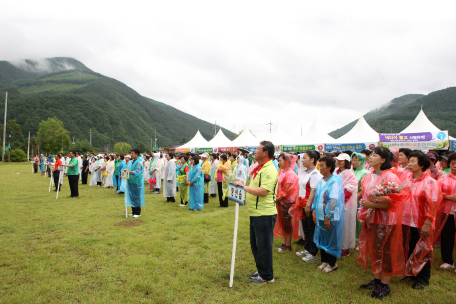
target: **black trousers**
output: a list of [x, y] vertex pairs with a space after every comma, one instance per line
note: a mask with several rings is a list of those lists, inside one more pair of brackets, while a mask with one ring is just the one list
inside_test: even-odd
[[[60, 188], [58, 185], [59, 181], [59, 171], [57, 170], [53, 172], [54, 183], [57, 191], [58, 186], [60, 191], [62, 187], [62, 185], [60, 185]], [[63, 172], [62, 173], [63, 175]]]
[[84, 169], [81, 174], [82, 185], [83, 184], [87, 184], [88, 172], [89, 171], [85, 172]]
[[454, 215], [449, 215], [446, 223], [442, 230], [441, 235], [441, 253], [443, 262], [448, 264], [453, 265], [454, 262], [452, 257], [453, 253], [454, 243], [455, 232], [456, 232], [455, 226]]
[[119, 190], [119, 175], [115, 175], [116, 181], [117, 181], [117, 185], [116, 190]]
[[277, 219], [277, 215], [273, 215], [271, 216], [266, 216], [250, 217], [250, 239], [252, 254], [253, 254], [257, 269], [261, 278], [265, 280], [273, 280], [273, 238], [274, 240], [273, 231]]
[[79, 175], [68, 175], [69, 184], [71, 193], [71, 197], [78, 197], [79, 195], [78, 191], [78, 187]]
[[321, 255], [321, 259], [322, 263], [327, 263], [332, 267], [334, 267], [336, 263], [337, 257], [334, 256], [326, 252], [325, 250], [321, 249], [320, 251]]
[[313, 240], [314, 236], [315, 226], [312, 216], [308, 217], [306, 217], [306, 219], [301, 221], [305, 237], [304, 243], [304, 247], [308, 252], [314, 256], [318, 255], [318, 249], [316, 245]]
[[222, 199], [223, 195], [223, 191], [222, 184], [224, 183], [220, 182], [217, 182], [218, 193], [219, 199], [220, 207], [228, 207], [228, 197], [225, 198], [225, 200]]
[[[431, 266], [430, 262], [427, 262], [418, 275], [415, 277], [417, 282], [425, 285], [429, 285], [429, 281], [431, 274]], [[410, 234], [408, 258], [409, 258], [415, 249], [416, 246], [420, 238], [419, 230], [418, 229], [414, 227], [410, 227]], [[443, 243], [443, 238], [442, 241]]]
[[167, 197], [167, 202], [175, 202], [175, 198], [173, 197]]
[[141, 213], [141, 207], [131, 207], [132, 209], [132, 214], [135, 215], [140, 215]]
[[[184, 204], [183, 199], [182, 201], [182, 197], [180, 198], [181, 200], [181, 204]], [[185, 205], [188, 205], [188, 200], [186, 203], [185, 201]]]

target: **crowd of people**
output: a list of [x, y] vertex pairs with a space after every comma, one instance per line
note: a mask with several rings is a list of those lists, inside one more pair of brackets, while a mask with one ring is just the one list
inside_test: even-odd
[[130, 154], [80, 155], [73, 151], [68, 155], [34, 156], [34, 172], [53, 174], [57, 190], [62, 188], [62, 175], [68, 175], [72, 197], [78, 197], [78, 179], [86, 185], [90, 173], [89, 186], [112, 188], [120, 195], [125, 195], [125, 206], [131, 207], [133, 217], [140, 217], [145, 203], [145, 184], [151, 193], [158, 194], [162, 191], [167, 203], [175, 203], [177, 194], [179, 205], [193, 211], [201, 211], [211, 198], [218, 198], [220, 207], [228, 208], [228, 192], [230, 182], [243, 187], [250, 217], [250, 242], [257, 269], [251, 276], [253, 283], [274, 282], [272, 262], [273, 238], [282, 238], [284, 243], [276, 249], [280, 252], [290, 251], [292, 239], [304, 249], [295, 253], [306, 263], [317, 262], [320, 251], [320, 265], [316, 268], [328, 274], [338, 269], [337, 260], [349, 256], [352, 250], [360, 250], [356, 262], [363, 268], [372, 270], [373, 279], [359, 288], [371, 290], [370, 297], [381, 299], [392, 294], [389, 283], [392, 276], [403, 276], [402, 282], [413, 282], [412, 289], [422, 289], [429, 284], [434, 247], [440, 246], [443, 263], [440, 267], [446, 269], [454, 268], [453, 253], [456, 232], [454, 214], [456, 199], [456, 153], [445, 152], [441, 156], [435, 151], [424, 152], [415, 150], [379, 147], [371, 150], [324, 153], [309, 151], [299, 154], [281, 153], [276, 160], [274, 144], [263, 141], [254, 154], [246, 151], [193, 154], [157, 153], [141, 155], [138, 149], [133, 149]]

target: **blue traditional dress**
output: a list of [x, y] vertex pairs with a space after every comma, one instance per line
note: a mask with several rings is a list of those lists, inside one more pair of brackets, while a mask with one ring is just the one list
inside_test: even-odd
[[[316, 210], [317, 225], [315, 226], [314, 241], [318, 248], [324, 250], [331, 255], [340, 258], [343, 239], [344, 217], [344, 205], [345, 197], [344, 190], [342, 186], [342, 178], [339, 176], [334, 174], [326, 181], [322, 178], [318, 184], [315, 193], [314, 204], [313, 202], [312, 210]], [[325, 219], [330, 220], [331, 228], [327, 230], [324, 224]]]
[[128, 180], [124, 180], [122, 184], [126, 184], [125, 199], [125, 207], [132, 207], [136, 208], [145, 206], [145, 200], [144, 177], [144, 171], [143, 160], [140, 156], [135, 160], [130, 160], [127, 165], [126, 169], [131, 171], [134, 173], [130, 173]]
[[125, 192], [125, 188], [126, 182], [125, 184], [125, 179], [120, 178], [121, 174], [121, 171], [125, 169], [129, 169], [127, 167], [128, 164], [124, 161], [126, 160], [122, 160], [119, 166], [118, 172], [119, 176], [119, 192]]
[[188, 180], [195, 182], [190, 186], [189, 197], [189, 210], [200, 210], [204, 208], [204, 175], [201, 166], [201, 161], [199, 164], [191, 168], [189, 172]]

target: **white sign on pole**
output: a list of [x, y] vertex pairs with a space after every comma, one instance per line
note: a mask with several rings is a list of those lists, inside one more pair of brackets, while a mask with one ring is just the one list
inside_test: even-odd
[[245, 196], [245, 192], [243, 186], [236, 186], [230, 182], [229, 189], [229, 200], [236, 202], [235, 213], [234, 233], [233, 240], [232, 258], [231, 265], [230, 278], [229, 287], [231, 288], [233, 285], [234, 274], [235, 260], [236, 251], [237, 237], [238, 228], [239, 212], [239, 205], [244, 205]]
[[129, 179], [129, 171], [127, 170], [122, 170], [121, 173], [121, 178], [125, 179]]

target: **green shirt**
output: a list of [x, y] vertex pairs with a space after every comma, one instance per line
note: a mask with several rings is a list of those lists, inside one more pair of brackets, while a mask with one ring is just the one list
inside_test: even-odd
[[260, 187], [265, 189], [269, 191], [265, 197], [261, 197], [246, 193], [245, 201], [248, 207], [249, 214], [253, 217], [275, 215], [277, 214], [277, 211], [275, 203], [276, 193], [278, 182], [278, 173], [272, 161], [268, 161], [261, 169], [257, 174], [255, 178], [250, 182], [250, 187]]
[[444, 170], [442, 167], [441, 170], [444, 174], [449, 174], [449, 173], [451, 170], [451, 168], [448, 168]]
[[79, 160], [75, 157], [70, 160], [69, 165], [73, 165], [73, 167], [68, 167], [67, 174], [68, 175], [79, 175], [78, 161]]
[[116, 159], [115, 160], [114, 162], [115, 166], [114, 164], [115, 168], [114, 175], [117, 176], [118, 176], [119, 173], [118, 170], [120, 164], [120, 160]]

